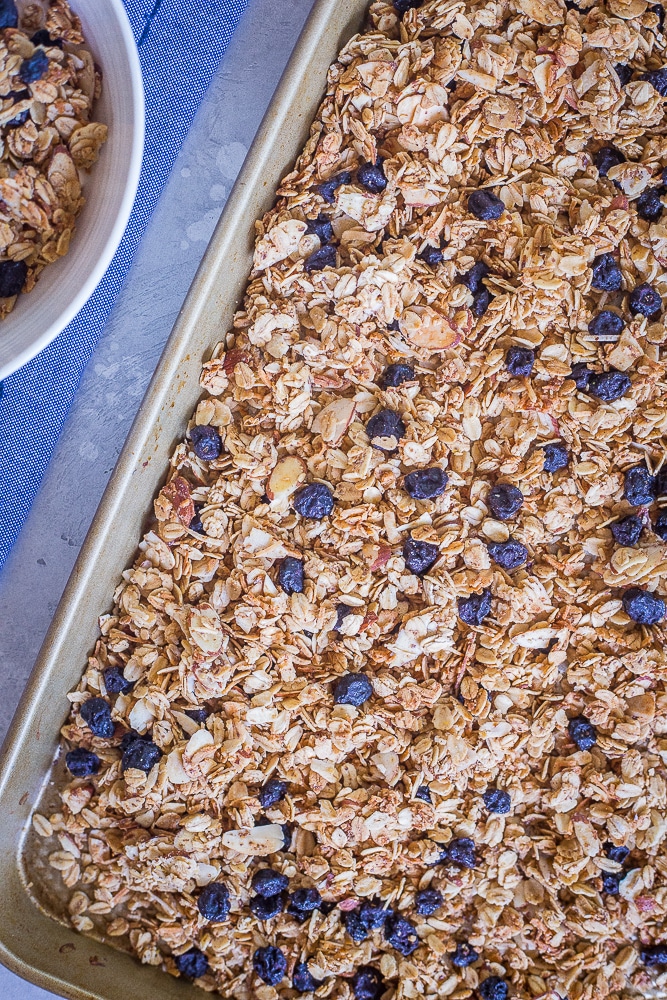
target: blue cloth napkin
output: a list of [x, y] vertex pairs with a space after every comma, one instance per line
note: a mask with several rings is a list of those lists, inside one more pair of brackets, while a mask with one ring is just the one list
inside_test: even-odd
[[77, 317], [43, 353], [5, 381], [0, 407], [0, 568], [4, 563], [26, 517], [44, 473], [84, 369], [105, 324], [195, 113], [249, 0], [124, 0], [140, 53], [146, 92], [146, 145], [138, 195], [124, 238], [99, 287]]

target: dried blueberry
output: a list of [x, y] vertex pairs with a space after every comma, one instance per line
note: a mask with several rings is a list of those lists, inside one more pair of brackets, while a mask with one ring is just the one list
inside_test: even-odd
[[656, 484], [655, 477], [651, 475], [645, 466], [640, 465], [627, 470], [624, 477], [624, 489], [623, 496], [631, 505], [637, 507], [651, 504], [655, 500]]
[[447, 473], [439, 466], [414, 471], [405, 476], [405, 488], [409, 496], [416, 500], [433, 499], [444, 493], [448, 480]]
[[580, 751], [585, 751], [589, 750], [597, 743], [597, 737], [595, 728], [583, 715], [569, 719], [568, 730], [570, 737]]
[[158, 746], [151, 740], [146, 738], [134, 738], [124, 750], [121, 762], [121, 768], [122, 772], [132, 769], [142, 770], [146, 773], [149, 773], [162, 757], [162, 752]]
[[103, 675], [105, 687], [109, 694], [127, 693], [132, 690], [135, 682], [127, 681], [120, 667], [116, 666], [109, 666], [104, 670]]
[[312, 992], [321, 984], [321, 980], [316, 980], [311, 974], [305, 961], [302, 961], [295, 964], [292, 975], [292, 987], [298, 992]]
[[205, 724], [211, 712], [206, 708], [202, 707], [191, 709], [185, 709], [184, 714], [198, 724], [201, 725]]
[[284, 909], [287, 897], [285, 892], [280, 892], [275, 895], [268, 897], [257, 895], [250, 898], [249, 903], [250, 912], [259, 920], [267, 920], [272, 919], [279, 915]]
[[0, 261], [0, 298], [6, 298], [16, 296], [22, 291], [25, 283], [28, 271], [25, 261]]
[[334, 233], [331, 222], [328, 216], [321, 213], [315, 219], [307, 220], [307, 227], [306, 232], [317, 235], [321, 243], [325, 244], [333, 239]]
[[80, 711], [81, 717], [88, 726], [94, 735], [101, 738], [111, 738], [114, 734], [115, 726], [111, 716], [111, 709], [109, 704], [103, 699], [99, 697], [94, 697], [89, 699], [81, 705]]
[[626, 861], [630, 853], [629, 849], [624, 846], [617, 846], [610, 842], [604, 842], [603, 847], [606, 857], [615, 862], [622, 864]]
[[620, 881], [625, 877], [624, 873], [620, 873], [602, 872], [602, 892], [608, 895], [618, 895], [619, 891]]
[[333, 689], [334, 704], [348, 704], [358, 707], [365, 703], [373, 694], [373, 689], [370, 681], [364, 673], [348, 673], [337, 679]]
[[605, 253], [595, 257], [592, 264], [592, 287], [601, 291], [616, 291], [620, 289], [622, 285], [622, 273], [618, 264], [614, 257], [611, 253]]
[[475, 263], [470, 269], [459, 277], [459, 282], [465, 285], [473, 294], [484, 288], [483, 279], [489, 275], [489, 267], [481, 260]]
[[387, 325], [387, 329], [391, 331], [398, 332], [400, 329], [400, 327], [398, 319], [394, 319], [389, 323]]
[[203, 888], [197, 900], [197, 906], [200, 913], [205, 919], [214, 922], [221, 922], [227, 919], [230, 909], [230, 896], [226, 885], [221, 882], [212, 882]]
[[599, 340], [608, 340], [617, 339], [620, 335], [624, 327], [624, 322], [621, 316], [611, 310], [605, 309], [594, 315], [588, 325], [589, 334]]
[[461, 968], [465, 968], [471, 965], [478, 960], [479, 955], [469, 943], [465, 942], [458, 942], [455, 951], [451, 957], [452, 964], [456, 967]]
[[519, 488], [511, 484], [505, 483], [501, 483], [491, 488], [487, 498], [487, 504], [493, 516], [500, 520], [507, 520], [513, 517], [519, 510], [523, 504], [524, 500], [523, 494]]
[[325, 244], [314, 251], [305, 259], [304, 266], [305, 272], [310, 273], [322, 270], [327, 267], [335, 268], [337, 265], [337, 252], [335, 247], [331, 244]]
[[26, 84], [31, 84], [43, 78], [49, 70], [49, 59], [43, 49], [37, 48], [31, 56], [23, 60], [19, 68], [18, 75], [22, 82]]
[[660, 295], [652, 286], [647, 283], [643, 283], [635, 287], [629, 297], [629, 305], [630, 311], [634, 314], [639, 314], [649, 317], [655, 316], [662, 310], [662, 300]]
[[633, 72], [633, 68], [625, 64], [620, 63], [614, 65], [614, 69], [619, 79], [620, 85], [622, 87], [626, 86], [632, 77]]
[[198, 947], [193, 947], [179, 956], [175, 957], [175, 963], [178, 970], [183, 976], [192, 979], [196, 979], [205, 975], [209, 969], [209, 964], [206, 956]]
[[348, 616], [354, 613], [353, 607], [342, 603], [339, 603], [336, 608], [336, 621], [333, 627], [333, 631], [340, 632], [343, 623]]
[[287, 786], [286, 782], [276, 779], [268, 779], [259, 791], [258, 796], [262, 808], [266, 809], [283, 800], [287, 792]]
[[296, 593], [302, 593], [304, 589], [304, 565], [303, 561], [295, 557], [287, 556], [279, 563], [278, 576], [278, 583], [282, 590], [289, 595]]
[[45, 29], [40, 29], [33, 34], [30, 39], [33, 45], [38, 46], [63, 48], [63, 43], [61, 38], [52, 38], [48, 31]]
[[471, 869], [475, 867], [477, 863], [475, 852], [475, 846], [472, 838], [463, 837], [461, 838], [454, 838], [447, 846], [447, 861], [461, 867]]
[[403, 956], [409, 956], [416, 950], [420, 943], [415, 926], [410, 920], [395, 912], [390, 912], [385, 923], [384, 936], [386, 941]]
[[662, 97], [667, 97], [667, 67], [661, 67], [661, 68], [644, 73], [642, 79], [647, 80]]
[[389, 911], [385, 907], [380, 900], [374, 899], [362, 903], [358, 911], [361, 922], [368, 930], [374, 930], [383, 927], [389, 915]]
[[287, 876], [271, 868], [262, 868], [254, 872], [251, 881], [251, 887], [254, 892], [259, 895], [268, 898], [277, 895], [287, 889], [289, 882]]
[[415, 371], [413, 367], [406, 363], [396, 363], [388, 365], [382, 374], [379, 381], [381, 388], [397, 387], [406, 382], [415, 381]]
[[434, 267], [441, 263], [443, 259], [443, 252], [441, 248], [427, 243], [423, 250], [416, 256], [432, 267]]
[[574, 381], [576, 386], [579, 391], [585, 391], [588, 389], [589, 379], [593, 373], [584, 362], [577, 362], [572, 367], [570, 376]]
[[653, 527], [653, 532], [663, 540], [667, 541], [667, 511], [662, 511], [658, 516]]
[[496, 976], [489, 976], [478, 986], [478, 991], [483, 1000], [507, 1000], [509, 990], [507, 985], [504, 980]]
[[655, 496], [660, 497], [667, 496], [667, 467], [663, 467], [657, 472], [655, 479]]
[[[382, 977], [379, 971], [374, 967], [367, 965], [362, 965], [356, 972], [351, 980], [352, 991], [356, 1000], [379, 1000], [385, 989]], [[395, 4], [402, 0], [394, 0]]]
[[504, 569], [509, 570], [514, 569], [526, 562], [528, 558], [528, 550], [522, 543], [510, 538], [504, 542], [491, 542], [486, 545], [490, 556], [496, 563]]
[[321, 520], [331, 514], [334, 508], [334, 499], [331, 489], [323, 483], [313, 483], [302, 487], [294, 493], [293, 506], [297, 513], [304, 518], [312, 520]]
[[640, 955], [642, 963], [648, 967], [654, 967], [667, 966], [667, 943], [663, 943], [641, 948]]
[[0, 0], [0, 30], [7, 28], [14, 28], [18, 26], [18, 10], [14, 0]]
[[[25, 109], [17, 114], [16, 116], [6, 123], [5, 128], [17, 128], [24, 124], [28, 119], [30, 115], [30, 109]], [[12, 99], [15, 104], [31, 97], [29, 91], [25, 89], [20, 91], [11, 91], [5, 96], [4, 100]]]
[[87, 777], [98, 773], [100, 769], [100, 758], [94, 753], [83, 748], [79, 747], [70, 751], [66, 754], [65, 761], [66, 767], [74, 777]]
[[366, 426], [366, 431], [372, 446], [379, 450], [388, 451], [394, 451], [397, 447], [399, 441], [405, 436], [406, 430], [405, 425], [399, 414], [390, 409], [385, 409], [378, 412], [371, 417]]
[[428, 803], [432, 802], [431, 792], [427, 785], [420, 785], [414, 794], [414, 797]]
[[514, 376], [528, 376], [531, 374], [535, 360], [534, 350], [517, 346], [511, 346], [506, 353], [505, 360], [507, 370]]
[[508, 814], [511, 809], [511, 798], [508, 792], [495, 788], [491, 788], [486, 790], [483, 795], [483, 800], [486, 807], [489, 812], [502, 815]]
[[380, 194], [386, 187], [388, 182], [383, 170], [382, 161], [378, 160], [375, 164], [368, 162], [363, 163], [358, 167], [356, 176], [358, 183], [371, 193]]
[[613, 537], [617, 544], [627, 547], [636, 545], [639, 540], [643, 527], [641, 519], [636, 515], [631, 515], [612, 523], [610, 527]]
[[606, 177], [609, 169], [624, 162], [626, 158], [622, 152], [613, 146], [604, 146], [595, 154], [594, 161], [599, 173], [600, 177]]
[[253, 969], [262, 981], [271, 986], [277, 986], [282, 980], [286, 973], [287, 967], [287, 961], [281, 949], [275, 946], [265, 946], [256, 949], [253, 955]]
[[201, 511], [203, 510], [204, 504], [194, 503], [194, 515], [189, 524], [189, 529], [199, 534], [205, 534], [204, 527], [201, 518]]
[[342, 921], [346, 931], [355, 943], [360, 943], [366, 940], [370, 930], [361, 918], [359, 908], [345, 912], [343, 915]]
[[393, 5], [396, 11], [402, 15], [411, 9], [419, 8], [423, 2], [423, 0], [393, 0]]
[[664, 600], [638, 587], [634, 587], [625, 592], [622, 599], [624, 609], [627, 615], [638, 624], [649, 625], [656, 624], [664, 619], [666, 610], [666, 605]]
[[318, 189], [320, 194], [327, 203], [333, 204], [335, 200], [335, 191], [342, 185], [349, 184], [352, 178], [350, 172], [346, 171], [342, 171], [322, 183]]
[[438, 910], [443, 905], [444, 899], [441, 892], [436, 889], [425, 889], [417, 892], [415, 896], [415, 908], [418, 915], [423, 916], [430, 916]]
[[486, 287], [482, 287], [473, 294], [473, 301], [470, 309], [477, 318], [481, 318], [486, 312], [491, 300], [491, 295], [489, 291]]
[[641, 194], [635, 203], [638, 216], [645, 221], [652, 223], [657, 222], [661, 217], [664, 210], [664, 206], [661, 199], [665, 192], [665, 188], [653, 186], [647, 189]]
[[435, 544], [423, 541], [417, 540], [409, 536], [405, 542], [403, 548], [403, 555], [406, 567], [408, 571], [418, 576], [424, 575], [434, 564], [438, 558], [440, 553], [439, 547]]
[[566, 448], [562, 443], [557, 442], [553, 442], [546, 445], [543, 450], [544, 459], [543, 470], [550, 473], [554, 473], [567, 467], [569, 463], [569, 454]]
[[289, 898], [288, 912], [292, 914], [309, 914], [313, 911], [320, 908], [322, 902], [320, 893], [316, 888], [302, 888], [294, 891]]
[[195, 425], [190, 432], [190, 436], [194, 453], [201, 461], [212, 461], [218, 458], [222, 451], [222, 440], [217, 430], [213, 427], [209, 425]]
[[480, 220], [487, 221], [498, 220], [505, 210], [504, 204], [500, 198], [487, 189], [475, 190], [469, 195], [467, 203], [468, 211], [476, 218]]
[[472, 594], [466, 598], [459, 598], [457, 602], [458, 614], [463, 622], [469, 625], [481, 625], [484, 620], [491, 611], [491, 591], [486, 589], [480, 594]]
[[607, 372], [590, 374], [588, 384], [588, 393], [603, 402], [613, 402], [623, 397], [629, 390], [632, 384], [630, 378], [623, 372], [612, 370]]

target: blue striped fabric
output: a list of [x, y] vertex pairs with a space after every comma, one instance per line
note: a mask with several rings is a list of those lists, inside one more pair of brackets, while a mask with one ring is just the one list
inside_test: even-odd
[[105, 324], [195, 113], [249, 0], [124, 0], [140, 53], [146, 92], [146, 146], [138, 196], [123, 240], [97, 291], [72, 323], [42, 354], [5, 381], [0, 407], [0, 568], [4, 563], [28, 513], [86, 365]]

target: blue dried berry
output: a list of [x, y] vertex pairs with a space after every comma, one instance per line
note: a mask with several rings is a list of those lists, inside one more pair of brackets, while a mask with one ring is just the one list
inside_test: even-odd
[[372, 446], [379, 450], [388, 451], [394, 451], [401, 439], [405, 436], [406, 430], [405, 425], [399, 414], [390, 409], [384, 409], [373, 415], [366, 425], [366, 431]]
[[655, 481], [655, 496], [660, 497], [667, 496], [667, 468], [663, 468], [656, 474]]
[[33, 34], [30, 39], [33, 45], [38, 46], [63, 48], [63, 43], [61, 38], [52, 38], [46, 29], [40, 29]]
[[655, 500], [656, 484], [655, 477], [651, 475], [645, 466], [636, 466], [626, 471], [624, 478], [624, 489], [623, 496], [631, 505], [636, 507], [650, 505]]
[[595, 257], [592, 264], [592, 287], [601, 291], [616, 291], [620, 289], [622, 285], [622, 273], [618, 264], [614, 257], [611, 253], [605, 253]]
[[391, 387], [397, 387], [406, 382], [415, 381], [415, 371], [413, 367], [406, 363], [394, 363], [387, 366], [380, 378], [379, 385], [384, 389]]
[[423, 2], [423, 0], [393, 0], [393, 5], [396, 11], [402, 15], [411, 9], [419, 8]]
[[340, 632], [342, 624], [348, 616], [354, 613], [353, 608], [347, 605], [341, 603], [337, 605], [336, 612], [337, 615], [335, 624], [333, 626], [333, 631]]
[[285, 892], [281, 892], [277, 894], [269, 897], [257, 895], [250, 898], [249, 903], [250, 912], [259, 920], [269, 920], [274, 918], [280, 914], [284, 909], [287, 897]]
[[278, 571], [278, 583], [282, 590], [289, 595], [296, 593], [302, 593], [304, 589], [304, 562], [296, 557], [286, 556], [280, 563]]
[[[379, 971], [375, 968], [368, 965], [360, 966], [351, 981], [352, 991], [356, 1000], [379, 1000], [385, 989], [382, 977]], [[395, 4], [400, 0], [394, 0]]]
[[440, 247], [436, 247], [427, 243], [423, 250], [417, 255], [418, 259], [422, 260], [431, 267], [434, 267], [441, 263], [443, 259], [443, 252]]
[[337, 679], [334, 685], [333, 696], [335, 704], [348, 704], [358, 707], [365, 703], [373, 695], [373, 689], [370, 681], [366, 675], [361, 673], [348, 673]]
[[638, 216], [645, 221], [652, 223], [658, 222], [664, 212], [664, 206], [661, 199], [665, 192], [664, 186], [654, 186], [645, 190], [639, 197], [635, 203]]
[[101, 738], [110, 738], [114, 735], [115, 727], [114, 723], [111, 717], [111, 709], [109, 704], [103, 699], [99, 697], [94, 697], [89, 699], [81, 705], [80, 711], [81, 717], [88, 726], [94, 735]]
[[511, 809], [511, 798], [508, 792], [495, 788], [491, 788], [484, 792], [483, 797], [484, 804], [489, 812], [502, 815], [508, 814]]
[[346, 171], [342, 171], [322, 183], [318, 189], [320, 194], [327, 203], [332, 204], [335, 202], [335, 191], [342, 185], [350, 184], [352, 178], [350, 172]]
[[18, 75], [22, 82], [26, 84], [31, 84], [43, 78], [49, 70], [49, 59], [43, 49], [37, 48], [31, 56], [23, 60], [19, 68]]
[[432, 803], [432, 798], [430, 790], [427, 785], [420, 785], [417, 789], [415, 793], [415, 798], [419, 799], [428, 803]]
[[487, 189], [474, 191], [469, 195], [467, 203], [468, 211], [476, 218], [483, 221], [498, 220], [505, 210], [505, 206], [500, 198]]
[[444, 903], [444, 899], [441, 892], [436, 889], [425, 889], [417, 892], [415, 896], [415, 908], [418, 915], [423, 916], [430, 916], [438, 910]]
[[627, 547], [636, 545], [639, 540], [643, 527], [641, 519], [636, 515], [630, 515], [615, 522], [610, 525], [612, 535], [617, 544]]
[[406, 567], [408, 571], [418, 576], [424, 575], [434, 564], [438, 558], [440, 553], [439, 547], [435, 544], [423, 541], [417, 540], [409, 536], [405, 542], [403, 548], [403, 555]]
[[651, 286], [647, 283], [643, 283], [635, 287], [629, 297], [629, 305], [630, 311], [634, 314], [639, 314], [649, 317], [656, 316], [662, 310], [662, 300], [660, 294]]
[[213, 882], [203, 888], [197, 900], [197, 906], [200, 913], [206, 920], [213, 922], [222, 922], [226, 920], [230, 911], [230, 896], [226, 885], [221, 882]]
[[275, 946], [265, 946], [255, 950], [252, 961], [254, 971], [267, 985], [276, 986], [283, 980], [287, 970], [287, 961], [281, 949]]
[[306, 232], [317, 235], [321, 243], [325, 244], [332, 240], [334, 236], [333, 228], [329, 217], [321, 213], [315, 219], [307, 220], [307, 227]]
[[514, 569], [526, 562], [528, 558], [528, 550], [524, 545], [511, 538], [504, 542], [491, 542], [486, 545], [490, 556], [496, 563], [504, 569], [509, 570]]
[[222, 441], [220, 436], [216, 429], [209, 425], [195, 425], [190, 432], [190, 436], [194, 453], [201, 461], [212, 461], [218, 458], [222, 451]]
[[528, 376], [531, 374], [535, 360], [535, 354], [532, 349], [516, 346], [511, 346], [506, 353], [505, 361], [508, 371], [515, 376]]
[[459, 277], [459, 282], [465, 285], [473, 294], [484, 288], [483, 279], [489, 275], [489, 267], [481, 260], [475, 263], [470, 269]]
[[491, 591], [486, 589], [480, 594], [473, 594], [466, 598], [459, 598], [457, 604], [458, 610], [458, 614], [462, 621], [469, 625], [481, 625], [484, 620], [491, 611]]
[[251, 889], [257, 894], [266, 898], [275, 896], [284, 891], [288, 888], [289, 881], [286, 875], [271, 868], [266, 867], [258, 870], [254, 872], [251, 881]]
[[567, 467], [569, 463], [569, 454], [566, 448], [562, 443], [557, 442], [553, 442], [546, 445], [543, 450], [544, 459], [543, 470], [550, 473], [554, 473]]
[[634, 587], [625, 592], [622, 599], [624, 609], [627, 615], [638, 624], [653, 625], [663, 620], [665, 616], [666, 605], [664, 600], [638, 587]]
[[304, 518], [312, 520], [320, 520], [331, 515], [334, 508], [334, 497], [329, 487], [321, 483], [314, 483], [301, 487], [294, 495], [293, 506], [297, 513]]
[[614, 69], [619, 79], [621, 87], [625, 87], [630, 82], [633, 72], [633, 68], [625, 64], [619, 63], [620, 64], [615, 64]]
[[662, 511], [658, 516], [653, 527], [653, 532], [663, 540], [667, 540], [667, 511]]
[[191, 709], [185, 709], [184, 714], [198, 724], [201, 725], [205, 724], [211, 712], [206, 708], [202, 707]]
[[455, 951], [451, 957], [452, 964], [456, 967], [461, 968], [465, 968], [471, 965], [478, 960], [479, 955], [469, 943], [465, 942], [458, 942]]
[[471, 311], [477, 318], [481, 318], [486, 312], [491, 300], [491, 295], [489, 291], [486, 287], [482, 287], [473, 294], [473, 301], [471, 307]]
[[648, 967], [656, 967], [667, 966], [667, 942], [655, 945], [643, 947], [640, 952], [640, 956], [642, 963]]
[[388, 182], [383, 170], [382, 161], [378, 160], [376, 164], [368, 162], [360, 164], [357, 170], [357, 179], [358, 183], [372, 193], [378, 194], [386, 188]]
[[592, 724], [583, 715], [569, 719], [568, 730], [570, 737], [580, 751], [585, 751], [590, 750], [597, 742], [596, 730]]
[[410, 920], [395, 912], [390, 912], [385, 922], [384, 935], [386, 941], [403, 956], [409, 956], [419, 947], [420, 941], [415, 926]]
[[100, 769], [100, 758], [94, 753], [83, 748], [79, 747], [72, 750], [67, 753], [65, 759], [66, 767], [74, 777], [87, 777], [98, 773]]
[[667, 67], [661, 67], [661, 68], [644, 73], [642, 79], [647, 80], [662, 97], [667, 97]]
[[258, 796], [262, 808], [266, 809], [283, 800], [287, 792], [287, 783], [277, 779], [268, 779], [259, 791]]
[[10, 28], [14, 28], [18, 26], [18, 10], [14, 0], [0, 0], [0, 29]]
[[400, 327], [398, 319], [394, 319], [394, 320], [387, 324], [387, 329], [396, 332], [400, 331]]
[[325, 244], [313, 252], [305, 259], [304, 266], [305, 272], [310, 273], [322, 270], [327, 267], [335, 268], [337, 265], [337, 252], [335, 247], [331, 244]]
[[593, 316], [588, 326], [588, 330], [591, 335], [600, 340], [608, 340], [617, 339], [620, 335], [624, 327], [624, 322], [621, 316], [611, 310], [603, 310]]
[[137, 769], [149, 773], [162, 757], [162, 751], [152, 740], [145, 738], [134, 738], [125, 748], [121, 747], [124, 751], [121, 762], [121, 768], [122, 772], [132, 769]]
[[201, 519], [201, 511], [203, 510], [204, 504], [194, 503], [194, 515], [189, 524], [189, 529], [199, 534], [205, 534], [205, 531], [203, 523]]
[[622, 864], [626, 861], [630, 853], [629, 849], [624, 846], [617, 846], [610, 842], [604, 842], [603, 847], [606, 857], [615, 862]]
[[454, 838], [447, 846], [447, 861], [461, 867], [471, 869], [475, 867], [477, 863], [473, 839], [464, 837], [462, 838]]
[[589, 369], [585, 363], [580, 362], [573, 364], [570, 377], [571, 377], [579, 391], [586, 391], [588, 388], [589, 380], [593, 372]]
[[[27, 120], [30, 114], [30, 110], [26, 109], [18, 114], [4, 125], [7, 128], [17, 128], [24, 124]], [[11, 98], [15, 104], [30, 97], [29, 90], [25, 89], [20, 91], [11, 91], [3, 98], [6, 100]]]
[[179, 956], [175, 957], [175, 963], [178, 970], [183, 976], [192, 979], [196, 979], [205, 975], [209, 968], [208, 960], [205, 954], [197, 947], [193, 947]]
[[629, 390], [632, 384], [630, 378], [623, 372], [611, 370], [607, 372], [590, 374], [588, 385], [588, 392], [596, 398], [604, 402], [613, 402], [623, 397]]
[[594, 159], [595, 164], [601, 177], [606, 177], [609, 169], [626, 161], [626, 158], [621, 151], [612, 146], [604, 146], [596, 152]]
[[370, 930], [378, 929], [383, 927], [389, 915], [389, 912], [385, 907], [380, 900], [374, 899], [370, 901], [364, 901], [359, 908], [358, 912], [361, 921], [366, 928]]
[[505, 483], [501, 483], [491, 488], [487, 498], [487, 503], [490, 510], [494, 517], [500, 520], [508, 520], [514, 516], [519, 510], [523, 504], [524, 500], [524, 496], [519, 488], [511, 484]]
[[16, 296], [22, 291], [27, 277], [28, 269], [25, 261], [0, 261], [0, 298], [6, 298]]
[[608, 895], [618, 895], [619, 893], [620, 881], [625, 877], [625, 873], [618, 873], [602, 872], [602, 892]]
[[322, 982], [315, 979], [310, 972], [306, 962], [302, 961], [295, 964], [292, 975], [292, 987], [298, 992], [313, 992]]
[[321, 896], [318, 890], [314, 888], [305, 888], [296, 890], [290, 895], [289, 900], [288, 912], [307, 915], [320, 908], [322, 901]]
[[444, 493], [448, 481], [448, 477], [445, 471], [439, 467], [433, 467], [414, 471], [406, 476], [404, 481], [406, 491], [411, 498], [420, 500], [429, 499], [434, 499]]
[[110, 666], [105, 669], [103, 673], [105, 688], [109, 694], [127, 693], [132, 690], [134, 686], [134, 682], [129, 681], [125, 678], [122, 670], [117, 666]]
[[366, 940], [369, 934], [369, 929], [361, 918], [359, 908], [345, 912], [343, 915], [342, 921], [346, 931], [353, 941], [358, 944]]
[[496, 976], [489, 976], [478, 986], [478, 991], [483, 1000], [507, 1000], [509, 991], [507, 985], [504, 980]]

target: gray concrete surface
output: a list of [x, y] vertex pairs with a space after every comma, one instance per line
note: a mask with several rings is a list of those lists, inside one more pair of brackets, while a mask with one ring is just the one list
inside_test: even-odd
[[[26, 525], [0, 576], [0, 740], [5, 734], [73, 564], [165, 342], [238, 171], [314, 0], [252, 0], [208, 93], [207, 94], [156, 211], [129, 278], [83, 378], [62, 435]], [[26, 983], [0, 966], [0, 997], [4, 1000], [44, 1000], [53, 995]]]

